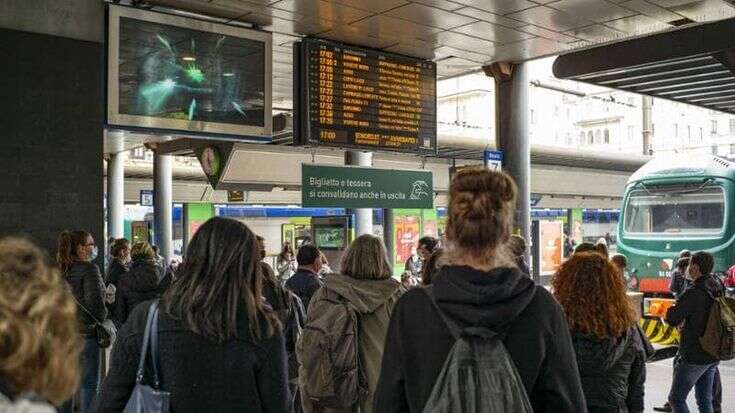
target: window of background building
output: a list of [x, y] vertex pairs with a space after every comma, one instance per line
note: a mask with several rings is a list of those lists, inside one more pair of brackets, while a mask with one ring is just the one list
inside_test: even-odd
[[712, 149], [712, 153], [713, 155], [717, 155], [718, 153], [718, 146], [715, 144], [713, 144], [711, 148]]
[[718, 131], [718, 121], [716, 120], [711, 120], [711, 134], [716, 135], [717, 135]]
[[535, 113], [533, 109], [531, 109], [530, 112], [530, 122], [531, 124], [535, 124], [536, 123], [535, 118]]
[[597, 144], [602, 144], [602, 133], [599, 129], [595, 131], [595, 136], [594, 143]]
[[679, 134], [679, 132], [678, 123], [675, 123], [674, 126], [674, 136], [678, 138]]
[[689, 124], [687, 127], [687, 138], [689, 142], [691, 142], [692, 136], [691, 131], [691, 127]]
[[735, 133], [735, 118], [730, 118], [729, 123], [729, 128], [731, 133]]
[[604, 132], [604, 142], [605, 144], [609, 144], [610, 142], [610, 133], [608, 129], [605, 129]]
[[587, 143], [590, 145], [594, 144], [594, 136], [593, 131], [588, 131], [587, 136]]
[[634, 139], [634, 127], [633, 125], [629, 125], [627, 128], [627, 137], [629, 142], [632, 142]]
[[144, 147], [138, 147], [140, 148], [136, 148], [131, 151], [131, 158], [135, 159], [144, 160], [146, 159], [146, 148]]
[[579, 139], [578, 138], [578, 143], [581, 147], [582, 146], [585, 144], [585, 132], [580, 132]]
[[699, 129], [699, 141], [700, 143], [703, 142], [703, 129], [701, 126]]

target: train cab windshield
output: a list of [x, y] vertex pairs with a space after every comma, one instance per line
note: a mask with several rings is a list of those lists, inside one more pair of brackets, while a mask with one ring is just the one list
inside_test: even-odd
[[713, 235], [720, 234], [724, 228], [725, 206], [725, 196], [722, 187], [711, 185], [696, 188], [668, 187], [658, 187], [654, 190], [644, 187], [640, 189], [635, 189], [630, 192], [624, 211], [624, 225], [625, 233], [632, 235]]

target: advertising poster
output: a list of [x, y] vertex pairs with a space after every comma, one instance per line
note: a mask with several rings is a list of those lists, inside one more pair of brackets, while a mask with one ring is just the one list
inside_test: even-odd
[[541, 262], [540, 275], [551, 275], [558, 269], [562, 262], [563, 256], [563, 223], [560, 221], [539, 221], [540, 242], [539, 243]]
[[395, 216], [395, 242], [396, 252], [395, 261], [396, 265], [405, 263], [411, 254], [411, 248], [417, 246], [418, 240], [420, 237], [420, 221], [418, 216]]

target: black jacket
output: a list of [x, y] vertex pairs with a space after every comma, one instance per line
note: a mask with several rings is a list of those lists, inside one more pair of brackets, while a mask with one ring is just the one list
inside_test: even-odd
[[95, 331], [94, 327], [95, 321], [92, 316], [99, 321], [103, 321], [107, 316], [107, 309], [104, 303], [104, 283], [99, 269], [96, 264], [89, 262], [76, 262], [70, 266], [65, 273], [65, 277], [76, 300], [78, 306], [81, 305], [86, 309], [78, 308], [78, 313], [80, 324], [80, 332], [84, 338], [95, 338]]
[[[215, 412], [219, 413], [238, 412], [287, 412], [289, 396], [286, 378], [286, 358], [282, 334], [278, 330], [273, 336], [255, 342], [250, 338], [248, 318], [243, 310], [238, 312], [238, 339], [220, 344], [193, 332], [181, 322], [172, 319], [162, 310], [159, 317], [159, 357], [162, 389], [171, 393], [171, 412], [183, 413]], [[147, 314], [151, 302], [145, 302], [134, 309], [127, 322], [120, 331], [112, 353], [111, 369], [104, 381], [93, 411], [103, 413], [122, 412], [135, 384], [135, 379]], [[143, 381], [150, 383], [150, 370]]]
[[679, 355], [682, 361], [692, 364], [709, 364], [714, 363], [718, 360], [702, 349], [699, 339], [704, 333], [709, 316], [710, 309], [714, 301], [708, 289], [712, 282], [709, 276], [703, 276], [692, 282], [679, 298], [675, 305], [668, 309], [665, 320], [669, 324], [678, 326], [684, 322], [680, 330], [680, 338]]
[[637, 328], [633, 326], [622, 336], [615, 339], [597, 340], [581, 334], [571, 333], [573, 341], [583, 388], [588, 407], [590, 412], [607, 412], [611, 413], [644, 412], [644, 387], [646, 375], [645, 362], [647, 357], [645, 348]]
[[285, 284], [285, 287], [292, 291], [302, 302], [304, 309], [308, 310], [309, 303], [312, 297], [317, 290], [322, 287], [322, 283], [316, 273], [303, 268], [299, 268], [296, 273], [287, 280]]
[[[586, 412], [586, 406], [567, 323], [561, 307], [543, 287], [536, 285], [516, 268], [500, 268], [488, 273], [461, 266], [444, 266], [433, 282], [433, 290], [439, 307], [461, 327], [482, 326], [492, 329], [507, 328], [505, 345], [518, 370], [535, 412]], [[426, 295], [417, 289], [408, 292], [399, 301], [392, 316], [386, 341], [380, 378], [374, 401], [374, 411], [382, 413], [401, 412], [421, 412], [429, 398], [435, 382], [455, 341]]]
[[105, 282], [113, 285], [117, 288], [119, 287], [119, 282], [121, 278], [124, 274], [128, 272], [128, 266], [124, 265], [121, 261], [114, 257], [109, 266]]
[[142, 260], [136, 260], [131, 264], [130, 269], [126, 275], [120, 279], [116, 293], [114, 307], [113, 318], [117, 325], [121, 325], [125, 323], [129, 315], [136, 306], [142, 302], [156, 298], [159, 294], [159, 277], [160, 269], [155, 263]]

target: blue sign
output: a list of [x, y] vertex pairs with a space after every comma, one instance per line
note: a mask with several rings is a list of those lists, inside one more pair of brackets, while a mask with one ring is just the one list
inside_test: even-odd
[[503, 151], [484, 150], [484, 164], [486, 168], [496, 171], [501, 171], [502, 167], [503, 155]]
[[153, 206], [154, 204], [154, 191], [152, 190], [140, 190], [140, 205], [143, 206]]

